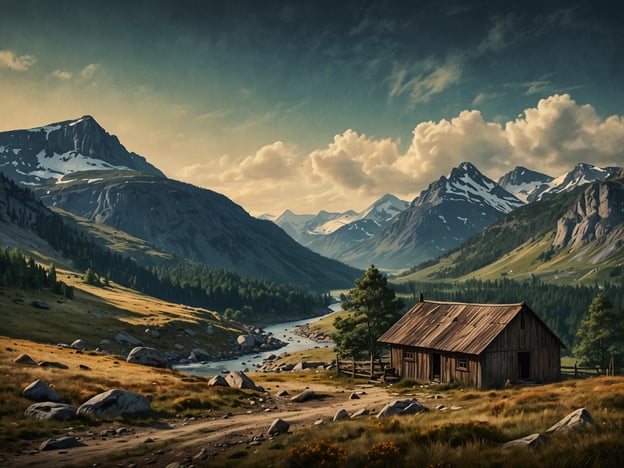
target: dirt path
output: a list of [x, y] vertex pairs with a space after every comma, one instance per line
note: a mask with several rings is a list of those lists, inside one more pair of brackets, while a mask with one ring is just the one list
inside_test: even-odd
[[[261, 443], [268, 438], [267, 431], [274, 419], [280, 418], [290, 423], [290, 432], [313, 426], [319, 419], [329, 424], [338, 410], [343, 407], [350, 413], [366, 407], [370, 411], [378, 411], [393, 398], [385, 389], [372, 386], [359, 386], [355, 391], [360, 399], [350, 399], [351, 392], [339, 387], [326, 385], [308, 385], [318, 395], [322, 395], [323, 399], [315, 399], [302, 403], [291, 402], [292, 387], [301, 388], [301, 384], [292, 383], [290, 387], [282, 384], [281, 388], [290, 392], [291, 396], [270, 398], [263, 409], [261, 404], [255, 409], [244, 409], [228, 418], [215, 418], [183, 421], [179, 419], [164, 421], [156, 427], [135, 427], [120, 435], [103, 436], [96, 430], [90, 433], [74, 433], [66, 434], [78, 437], [87, 445], [66, 450], [37, 452], [38, 444], [34, 444], [32, 452], [14, 455], [7, 466], [45, 466], [49, 467], [66, 466], [163, 466], [176, 461], [182, 464], [198, 463], [192, 459], [205, 448], [206, 460], [216, 459], [234, 447], [245, 447], [252, 443]], [[132, 455], [133, 450], [138, 454]]]

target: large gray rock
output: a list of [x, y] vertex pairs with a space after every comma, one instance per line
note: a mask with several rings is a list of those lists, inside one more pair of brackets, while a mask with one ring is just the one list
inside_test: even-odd
[[60, 398], [59, 394], [53, 389], [49, 387], [47, 383], [41, 380], [36, 380], [27, 386], [22, 392], [22, 396], [32, 401], [41, 402], [59, 402]]
[[291, 398], [291, 401], [296, 402], [304, 402], [316, 397], [316, 395], [314, 391], [310, 389], [305, 389], [305, 390], [296, 395]]
[[256, 346], [257, 345], [257, 341], [255, 336], [251, 335], [240, 335], [237, 337], [237, 341], [238, 345], [244, 348], [252, 348]]
[[149, 416], [151, 409], [150, 402], [148, 398], [142, 395], [124, 390], [117, 389], [113, 389], [97, 395], [81, 405], [77, 410], [77, 414], [96, 418], [109, 417], [113, 417], [125, 415], [134, 416]]
[[74, 406], [66, 404], [51, 402], [41, 402], [39, 403], [35, 403], [29, 406], [25, 411], [24, 415], [34, 419], [46, 419], [67, 421], [75, 419], [77, 410]]
[[595, 422], [589, 412], [584, 408], [580, 408], [569, 414], [561, 420], [549, 428], [545, 433], [559, 432], [571, 430], [575, 430], [588, 428], [594, 426]]
[[230, 373], [224, 378], [230, 387], [242, 389], [248, 389], [261, 392], [265, 391], [262, 387], [258, 386], [242, 371], [235, 371]]
[[14, 362], [20, 364], [33, 365], [37, 365], [37, 362], [32, 359], [29, 355], [25, 354], [21, 354], [16, 358], [15, 358]]
[[346, 409], [342, 408], [335, 413], [335, 414], [333, 418], [333, 421], [335, 421], [347, 419], [349, 418], [349, 415]]
[[162, 355], [159, 351], [154, 348], [148, 347], [135, 347], [130, 352], [127, 358], [127, 362], [137, 364], [160, 368], [166, 368], [170, 367], [169, 363], [166, 357]]
[[188, 358], [191, 361], [206, 361], [211, 359], [211, 355], [207, 352], [204, 350], [200, 348], [194, 348], [189, 355]]
[[269, 435], [273, 435], [282, 434], [288, 432], [290, 425], [289, 423], [283, 420], [278, 418], [279, 419], [274, 420], [272, 424], [270, 426], [268, 432]]
[[217, 386], [228, 387], [229, 385], [225, 378], [221, 375], [217, 375], [211, 379], [208, 383], [208, 386]]
[[140, 340], [125, 332], [120, 332], [115, 335], [114, 339], [118, 342], [131, 345], [134, 346], [142, 346], [143, 342]]
[[55, 450], [59, 450], [77, 447], [86, 445], [78, 440], [76, 437], [65, 437], [57, 439], [49, 439], [45, 441], [40, 445], [39, 450], [42, 451]]
[[377, 418], [379, 418], [396, 415], [403, 415], [419, 413], [429, 411], [429, 409], [421, 404], [415, 399], [406, 399], [404, 400], [396, 400], [388, 404], [377, 414]]
[[516, 447], [535, 448], [541, 445], [547, 441], [547, 437], [538, 433], [536, 433], [525, 437], [510, 441], [506, 443], [502, 446], [502, 449], [510, 449]]

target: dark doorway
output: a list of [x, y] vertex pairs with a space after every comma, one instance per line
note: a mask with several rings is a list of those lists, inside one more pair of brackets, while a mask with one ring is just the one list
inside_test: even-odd
[[441, 366], [441, 357], [439, 353], [432, 353], [431, 356], [431, 371], [432, 375], [431, 376], [431, 380], [436, 382], [440, 382]]
[[520, 379], [530, 379], [530, 352], [518, 352], [518, 363], [520, 375]]

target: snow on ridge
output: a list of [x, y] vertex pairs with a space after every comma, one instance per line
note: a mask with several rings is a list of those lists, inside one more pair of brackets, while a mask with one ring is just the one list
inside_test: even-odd
[[[465, 173], [459, 180], [472, 189], [471, 191], [464, 188], [460, 188], [455, 184], [451, 183], [447, 183], [447, 193], [449, 194], [461, 196], [465, 198], [477, 197], [483, 200], [489, 205], [504, 213], [508, 213], [519, 206], [516, 200], [499, 197], [491, 193], [491, 189], [495, 188], [496, 184], [487, 183], [485, 186], [477, 183]], [[487, 182], [485, 178], [483, 183]]]
[[29, 132], [39, 133], [37, 132], [45, 131], [46, 135], [46, 139], [48, 137], [51, 132], [58, 130], [63, 126], [60, 125], [48, 125], [48, 126], [32, 128], [33, 129], [28, 129]]
[[114, 166], [106, 162], [83, 155], [74, 151], [70, 151], [62, 154], [55, 153], [51, 156], [47, 156], [45, 150], [41, 150], [36, 156], [38, 161], [38, 165], [36, 169], [31, 171], [29, 175], [37, 176], [43, 178], [53, 178], [60, 179], [64, 175], [71, 173], [94, 170], [132, 170], [125, 166]]

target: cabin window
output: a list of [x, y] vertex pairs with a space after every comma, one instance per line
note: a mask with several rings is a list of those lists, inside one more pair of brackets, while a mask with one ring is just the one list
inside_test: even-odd
[[409, 361], [414, 361], [414, 352], [410, 351], [404, 351], [404, 360]]
[[463, 355], [457, 355], [456, 360], [456, 366], [458, 370], [468, 370], [468, 361], [467, 356]]

